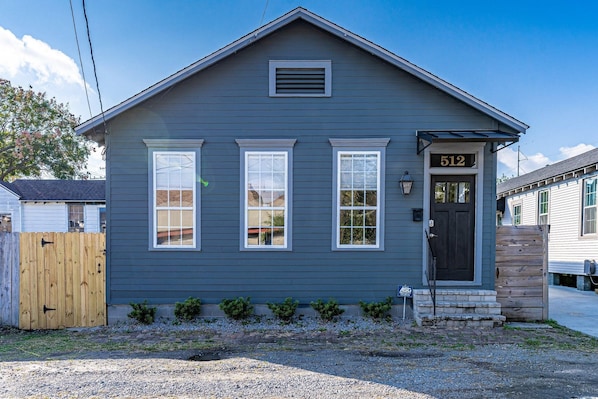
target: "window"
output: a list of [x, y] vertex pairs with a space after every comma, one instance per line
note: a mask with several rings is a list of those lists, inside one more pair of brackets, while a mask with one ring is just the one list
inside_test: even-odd
[[329, 139], [334, 149], [334, 190], [333, 245], [333, 250], [354, 249], [384, 249], [383, 243], [384, 197], [384, 175], [385, 147], [390, 139]]
[[12, 232], [12, 215], [10, 214], [0, 214], [0, 232], [5, 232], [9, 233]]
[[150, 249], [170, 250], [200, 250], [199, 226], [199, 217], [200, 202], [199, 189], [201, 180], [199, 170], [199, 151], [204, 141], [200, 139], [178, 140], [144, 139], [149, 151], [149, 198], [151, 202], [149, 207], [150, 233]]
[[518, 205], [514, 205], [513, 210], [513, 225], [520, 225], [521, 223], [521, 204], [516, 204]]
[[549, 190], [539, 191], [538, 198], [538, 225], [548, 225], [549, 198]]
[[68, 204], [68, 232], [85, 232], [84, 225], [84, 204]]
[[290, 140], [236, 140], [241, 149], [242, 163], [241, 190], [242, 216], [241, 250], [291, 250], [291, 182], [292, 148], [296, 140]]
[[269, 66], [269, 95], [272, 97], [331, 97], [331, 61], [270, 61]]
[[598, 178], [584, 180], [583, 205], [583, 227], [582, 234], [584, 235], [597, 233], [597, 202], [596, 198], [597, 194], [597, 188]]
[[104, 207], [102, 207], [98, 209], [99, 215], [99, 232], [104, 233], [106, 233], [106, 208]]

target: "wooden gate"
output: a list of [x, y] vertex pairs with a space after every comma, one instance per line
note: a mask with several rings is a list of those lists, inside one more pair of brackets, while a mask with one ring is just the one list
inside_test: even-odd
[[502, 313], [509, 321], [537, 321], [548, 320], [548, 291], [547, 278], [548, 256], [548, 226], [520, 226], [501, 226], [497, 227], [496, 244], [496, 270], [495, 289], [497, 293], [497, 302], [501, 303]]
[[68, 327], [82, 327], [106, 325], [105, 286], [105, 235], [100, 233], [20, 233], [20, 280], [19, 329], [56, 329]]

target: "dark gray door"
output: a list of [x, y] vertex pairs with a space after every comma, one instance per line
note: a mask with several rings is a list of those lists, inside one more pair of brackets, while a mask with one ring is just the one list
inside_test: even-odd
[[437, 280], [472, 281], [474, 277], [474, 251], [475, 229], [475, 175], [433, 175], [431, 181], [431, 209], [430, 213], [433, 224], [429, 232], [435, 235], [431, 243], [436, 258], [437, 272]]

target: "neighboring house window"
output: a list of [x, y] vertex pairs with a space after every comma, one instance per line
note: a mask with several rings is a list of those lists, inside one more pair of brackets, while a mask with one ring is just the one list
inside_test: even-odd
[[99, 231], [102, 233], [106, 233], [106, 208], [104, 207], [102, 207], [98, 209], [99, 213]]
[[200, 198], [199, 193], [200, 184], [199, 157], [203, 140], [199, 139], [176, 140], [164, 139], [144, 139], [149, 150], [150, 206], [150, 249], [200, 250], [199, 223]]
[[0, 232], [8, 232], [8, 233], [12, 232], [12, 215], [10, 214], [0, 214]]
[[84, 223], [84, 204], [68, 204], [68, 232], [85, 232]]
[[549, 200], [549, 190], [539, 191], [538, 200], [538, 225], [548, 225]]
[[269, 95], [272, 97], [331, 97], [331, 84], [332, 76], [331, 61], [270, 61], [269, 66]]
[[383, 240], [384, 200], [384, 175], [385, 149], [389, 139], [329, 139], [334, 149], [334, 186], [333, 249], [339, 250], [346, 249], [384, 249]]
[[291, 249], [291, 210], [292, 198], [291, 194], [292, 180], [292, 148], [296, 140], [236, 140], [241, 149], [242, 161], [241, 191], [242, 195], [242, 244], [241, 249], [248, 250]]
[[592, 179], [586, 179], [584, 182], [583, 207], [583, 234], [597, 234], [597, 190], [598, 178], [594, 178]]
[[513, 225], [520, 225], [521, 223], [521, 210], [522, 212], [521, 204], [516, 204], [518, 205], [514, 205], [513, 210]]

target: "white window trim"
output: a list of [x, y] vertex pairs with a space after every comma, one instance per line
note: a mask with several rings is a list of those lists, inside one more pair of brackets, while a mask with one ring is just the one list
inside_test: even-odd
[[[203, 139], [142, 139], [148, 149], [148, 201], [152, 201], [148, 205], [148, 250], [153, 251], [197, 251], [201, 250], [201, 188], [200, 177], [201, 153], [200, 151], [204, 141]], [[193, 187], [194, 193], [194, 205], [193, 209], [194, 231], [194, 238], [193, 245], [179, 246], [157, 246], [155, 213], [156, 212], [155, 201], [155, 174], [154, 165], [155, 153], [194, 153], [195, 175], [198, 176]]]
[[[517, 226], [522, 224], [522, 215], [523, 207], [521, 202], [519, 202], [513, 204], [513, 209], [512, 216], [513, 214], [512, 220], [512, 224], [513, 226]], [[516, 212], [516, 208], [519, 208], [519, 223], [516, 223], [516, 219], [517, 215]]]
[[[586, 219], [586, 209], [592, 208], [596, 208], [598, 214], [598, 203], [594, 205], [588, 206], [586, 204], [587, 191], [586, 190], [586, 181], [598, 179], [598, 177], [590, 177], [592, 178], [582, 179], [582, 207], [581, 228], [582, 236], [590, 237], [594, 237], [598, 235], [598, 221], [596, 221], [596, 227], [595, 225], [596, 233], [586, 233], [585, 229]], [[595, 195], [598, 195], [598, 191], [597, 191]]]
[[[330, 60], [269, 60], [269, 97], [331, 97], [332, 87], [332, 69]], [[324, 93], [277, 93], [276, 88], [276, 70], [279, 68], [323, 68], [325, 73], [325, 88]]]
[[[550, 200], [550, 194], [549, 190], [542, 190], [538, 191], [538, 200], [537, 204], [538, 208], [537, 219], [537, 224], [540, 225], [540, 221], [542, 216], [546, 216], [546, 223], [544, 224], [548, 225], [549, 223]], [[543, 192], [544, 193], [546, 193], [547, 197], [546, 205], [547, 207], [547, 212], [542, 214], [541, 209], [542, 201], [541, 201]]]
[[[385, 200], [385, 158], [386, 148], [390, 139], [386, 138], [358, 139], [339, 139], [331, 138], [329, 141], [333, 148], [333, 194], [332, 241], [331, 251], [383, 251], [385, 238], [384, 230]], [[378, 153], [378, 177], [376, 241], [376, 245], [340, 245], [340, 228], [339, 224], [340, 202], [340, 159], [342, 154], [363, 154], [366, 153]]]
[[[240, 211], [240, 251], [292, 251], [292, 224], [293, 214], [292, 210], [293, 200], [293, 148], [297, 139], [235, 139], [240, 149], [240, 204], [242, 204]], [[284, 153], [286, 157], [285, 210], [285, 228], [284, 245], [248, 245], [247, 240], [247, 231], [248, 225], [247, 212], [248, 208], [246, 191], [247, 171], [247, 154], [272, 154], [274, 153]]]

